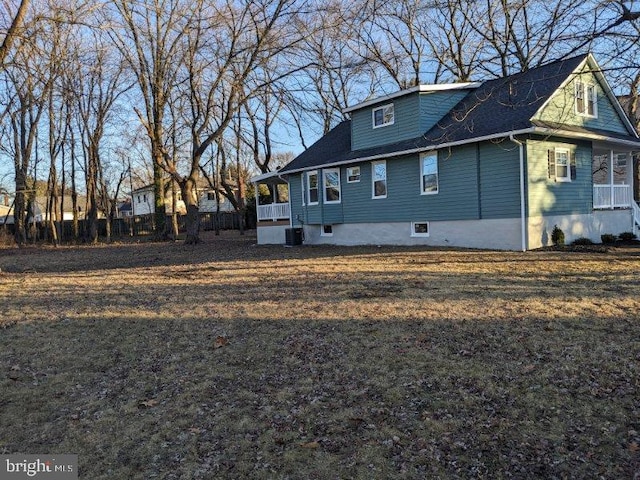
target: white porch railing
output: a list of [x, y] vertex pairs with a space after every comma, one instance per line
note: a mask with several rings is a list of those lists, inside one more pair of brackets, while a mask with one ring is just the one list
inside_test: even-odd
[[632, 193], [630, 185], [614, 184], [615, 185], [605, 184], [595, 184], [593, 190], [593, 206], [595, 209], [612, 208], [627, 208], [632, 206]]
[[289, 203], [273, 203], [275, 204], [258, 205], [257, 210], [258, 221], [271, 220], [275, 221], [278, 220], [288, 220], [290, 216], [290, 207]]

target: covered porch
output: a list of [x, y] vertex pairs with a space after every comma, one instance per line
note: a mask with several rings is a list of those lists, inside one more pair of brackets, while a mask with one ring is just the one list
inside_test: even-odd
[[631, 151], [600, 146], [594, 148], [592, 161], [593, 183], [593, 209], [614, 209], [618, 208], [631, 209], [635, 204], [633, 194], [633, 159]]
[[256, 192], [256, 204], [257, 218], [258, 222], [269, 222], [290, 221], [290, 209], [288, 184], [275, 172], [270, 172], [251, 179], [255, 186]]

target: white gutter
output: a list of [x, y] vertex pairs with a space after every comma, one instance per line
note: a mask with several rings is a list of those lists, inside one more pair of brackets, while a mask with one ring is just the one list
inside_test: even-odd
[[[394, 152], [369, 156], [363, 157], [358, 157], [342, 161], [330, 163], [314, 166], [310, 166], [293, 170], [288, 170], [282, 173], [289, 174], [296, 173], [319, 168], [326, 168], [349, 164], [366, 161], [371, 161], [424, 152], [467, 144], [507, 137], [511, 134], [516, 135], [531, 133], [536, 131], [536, 127], [530, 127], [525, 129], [509, 132], [505, 132], [453, 142], [446, 143]], [[640, 143], [636, 144], [640, 147]]]
[[599, 141], [613, 143], [626, 146], [633, 147], [640, 150], [640, 140], [632, 141], [634, 140], [626, 140], [594, 133], [576, 132], [545, 127], [535, 127], [535, 133], [538, 133], [546, 135], [553, 135], [571, 138], [596, 140]]
[[519, 151], [520, 179], [521, 225], [521, 248], [524, 253], [527, 249], [527, 239], [526, 237], [527, 233], [525, 199], [525, 186], [524, 163], [524, 144], [520, 141], [516, 139], [512, 132], [509, 136], [510, 141], [518, 145]]

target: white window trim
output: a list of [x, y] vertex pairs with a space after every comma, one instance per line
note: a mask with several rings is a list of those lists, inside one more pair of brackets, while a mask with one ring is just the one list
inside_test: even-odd
[[[393, 111], [393, 116], [391, 121], [385, 123], [384, 121], [385, 113], [385, 109], [390, 108], [394, 110], [394, 103], [389, 103], [391, 104], [386, 104], [376, 108], [372, 109], [372, 123], [373, 129], [381, 128], [387, 126], [395, 124], [395, 111]], [[375, 113], [380, 110], [382, 110], [382, 123], [376, 126], [375, 117]]]
[[306, 197], [305, 180], [305, 175], [301, 173], [300, 177], [301, 181], [301, 188], [302, 206], [305, 206], [306, 204]]
[[[348, 167], [347, 170], [347, 183], [359, 183], [360, 181], [361, 171], [360, 166], [357, 166], [353, 167]], [[356, 170], [354, 169], [358, 169], [357, 179], [353, 180], [348, 179], [352, 176], [356, 176], [350, 172]]]
[[[555, 178], [557, 182], [571, 182], [571, 153], [569, 149], [565, 148], [554, 148], [555, 162]], [[558, 153], [566, 153], [567, 157], [567, 166], [566, 164], [567, 172], [567, 176], [563, 177], [558, 176]]]
[[[317, 170], [313, 170], [315, 171], [311, 171], [307, 172], [306, 178], [307, 188], [306, 187], [307, 203], [309, 205], [318, 205], [320, 196], [319, 193], [320, 184]], [[318, 200], [314, 202], [311, 201], [310, 196], [311, 185], [310, 182], [310, 176], [315, 174], [317, 178], [316, 183], [316, 190], [318, 190], [317, 196]]]
[[[323, 169], [323, 200], [325, 204], [337, 204], [341, 203], [341, 187], [340, 168], [329, 168], [327, 169]], [[327, 185], [326, 181], [327, 177], [327, 173], [337, 173], [338, 182], [337, 186], [338, 192], [338, 200], [328, 200], [326, 196], [327, 190]]]
[[[575, 84], [574, 95], [574, 110], [577, 115], [582, 117], [593, 118], [598, 118], [598, 100], [597, 89], [595, 84], [590, 82], [580, 80], [576, 80]], [[583, 100], [584, 111], [580, 112], [578, 108], [578, 101], [577, 103], [579, 85], [583, 85], [583, 93], [584, 97]], [[593, 114], [589, 114], [588, 112], [589, 90], [591, 89], [593, 93]]]
[[[376, 161], [371, 162], [371, 179], [372, 195], [372, 199], [382, 199], [387, 198], [388, 192], [388, 178], [386, 164], [386, 160], [382, 160]], [[375, 166], [379, 164], [385, 164], [385, 178], [384, 176], [385, 184], [385, 195], [375, 196], [375, 180], [376, 182], [375, 173]]]
[[[333, 235], [333, 225], [323, 224], [322, 223], [320, 230], [320, 236], [323, 237], [332, 237]], [[325, 226], [330, 226], [332, 231], [329, 233], [325, 232]]]
[[[433, 152], [428, 152], [424, 153], [419, 156], [419, 162], [420, 173], [419, 178], [421, 195], [435, 195], [439, 193], [439, 164], [437, 151]], [[423, 177], [424, 177], [423, 163], [424, 157], [429, 156], [433, 156], [431, 155], [435, 156], [436, 162], [436, 180], [437, 178], [436, 187], [436, 191], [428, 192], [424, 191]]]
[[[430, 235], [430, 225], [428, 221], [419, 221], [417, 222], [411, 222], [411, 237], [429, 237]], [[427, 226], [427, 233], [416, 233], [415, 228], [416, 224], [426, 224]]]

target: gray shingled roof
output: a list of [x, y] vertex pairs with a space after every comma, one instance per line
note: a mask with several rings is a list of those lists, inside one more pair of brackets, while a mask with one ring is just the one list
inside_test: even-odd
[[351, 120], [343, 121], [282, 169], [280, 173], [298, 171], [330, 164], [345, 163], [351, 160], [387, 155], [418, 149], [426, 149], [444, 144], [470, 141], [477, 138], [491, 136], [534, 127], [531, 119], [540, 108], [586, 58], [587, 54], [565, 60], [557, 61], [524, 72], [499, 79], [486, 81], [467, 95], [432, 128], [419, 137], [391, 144], [353, 151], [351, 149]]

